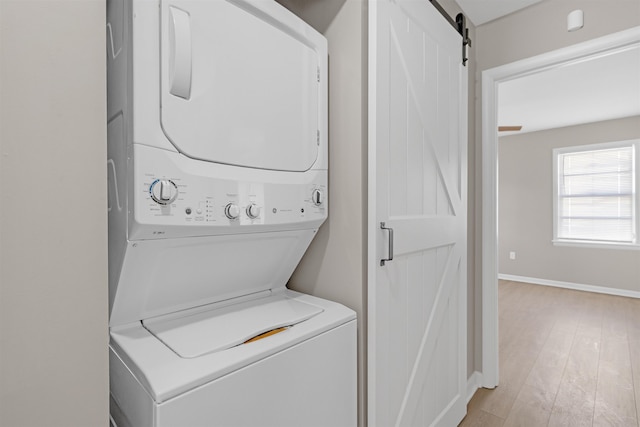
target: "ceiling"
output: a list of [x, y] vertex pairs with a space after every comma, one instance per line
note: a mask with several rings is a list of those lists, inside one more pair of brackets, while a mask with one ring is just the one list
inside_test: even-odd
[[531, 5], [539, 2], [543, 0], [456, 0], [467, 18], [476, 26], [478, 26]]
[[[522, 125], [521, 133], [529, 132], [640, 115], [640, 46], [636, 45], [615, 52], [559, 67], [509, 81], [500, 83], [498, 89], [498, 126]], [[500, 132], [501, 137], [515, 132]]]

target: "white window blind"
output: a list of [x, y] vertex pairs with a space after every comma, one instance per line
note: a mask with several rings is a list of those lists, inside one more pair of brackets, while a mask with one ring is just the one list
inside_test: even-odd
[[557, 150], [555, 159], [557, 163], [555, 236], [555, 240], [636, 244], [636, 206], [635, 145], [632, 140], [626, 144], [609, 148], [586, 150], [582, 147], [578, 151]]

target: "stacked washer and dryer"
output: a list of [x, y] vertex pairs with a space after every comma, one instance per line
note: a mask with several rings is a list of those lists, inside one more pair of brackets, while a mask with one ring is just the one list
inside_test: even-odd
[[289, 290], [286, 283], [327, 214], [327, 40], [273, 0], [107, 0], [109, 224], [110, 374], [112, 422], [119, 427], [285, 426], [352, 426], [356, 424], [356, 313], [339, 304]]

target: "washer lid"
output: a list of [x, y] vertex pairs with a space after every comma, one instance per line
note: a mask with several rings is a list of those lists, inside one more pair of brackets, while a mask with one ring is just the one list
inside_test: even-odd
[[192, 314], [184, 317], [144, 320], [143, 325], [146, 329], [182, 358], [194, 358], [206, 354], [218, 352], [239, 345], [268, 332], [295, 325], [319, 314], [324, 311], [322, 308], [279, 295], [268, 297]]
[[177, 149], [186, 156], [207, 161], [256, 168], [289, 171], [307, 171], [315, 163], [318, 153], [319, 111], [319, 59], [322, 37], [292, 14], [275, 2], [260, 2], [248, 0], [218, 1], [162, 0], [161, 12], [161, 119], [164, 132]]

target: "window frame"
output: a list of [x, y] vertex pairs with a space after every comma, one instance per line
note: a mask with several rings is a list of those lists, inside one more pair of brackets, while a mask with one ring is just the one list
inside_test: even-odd
[[[553, 149], [553, 188], [552, 192], [553, 206], [553, 235], [552, 242], [554, 246], [567, 246], [601, 248], [607, 248], [640, 250], [640, 207], [640, 176], [640, 139], [632, 139], [628, 140], [616, 141], [573, 146], [566, 146]], [[625, 242], [603, 241], [583, 239], [558, 238], [559, 214], [560, 179], [559, 172], [559, 157], [564, 154], [622, 148], [625, 147], [634, 147], [632, 160], [633, 172], [632, 190], [633, 194], [632, 203], [632, 213], [633, 221], [634, 241], [629, 243]]]

